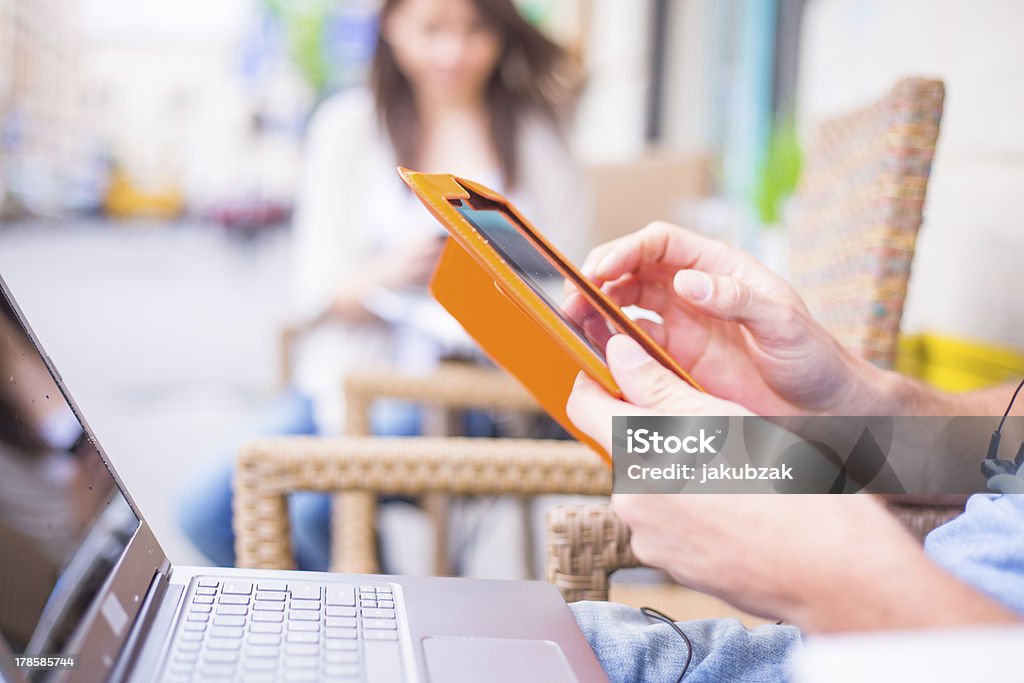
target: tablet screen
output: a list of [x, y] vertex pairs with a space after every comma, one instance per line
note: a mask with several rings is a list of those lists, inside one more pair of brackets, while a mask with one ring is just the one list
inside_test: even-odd
[[555, 268], [534, 243], [521, 232], [506, 213], [498, 209], [474, 209], [464, 202], [451, 202], [459, 212], [538, 296], [562, 319], [581, 341], [601, 359], [605, 361], [603, 350], [608, 338], [613, 334], [603, 316], [578, 295], [567, 298], [566, 278]]

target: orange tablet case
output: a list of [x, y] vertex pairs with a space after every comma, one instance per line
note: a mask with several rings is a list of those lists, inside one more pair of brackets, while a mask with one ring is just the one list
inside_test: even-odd
[[620, 332], [629, 334], [665, 366], [700, 390], [700, 386], [662, 350], [599, 289], [588, 282], [503, 196], [477, 183], [447, 174], [424, 174], [400, 168], [399, 175], [450, 234], [430, 283], [431, 294], [456, 319], [494, 362], [517, 378], [549, 414], [571, 434], [594, 449], [610, 465], [610, 455], [590, 437], [578, 430], [566, 416], [565, 406], [577, 373], [582, 370], [614, 396], [622, 396], [607, 366], [506, 262], [449, 201], [471, 199], [473, 194], [496, 203], [514, 219], [530, 239], [553, 257], [548, 259], [566, 277], [576, 282], [582, 294]]

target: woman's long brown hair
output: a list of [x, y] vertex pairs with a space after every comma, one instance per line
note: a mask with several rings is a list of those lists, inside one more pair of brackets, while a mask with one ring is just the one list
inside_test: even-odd
[[[515, 187], [519, 178], [517, 151], [518, 129], [523, 113], [534, 110], [556, 122], [559, 115], [572, 104], [580, 79], [578, 67], [564, 50], [546, 37], [521, 16], [511, 0], [473, 0], [483, 19], [499, 37], [503, 48], [496, 68], [485, 88], [485, 100], [489, 118], [490, 138], [498, 159], [506, 189]], [[393, 146], [398, 164], [416, 167], [421, 123], [411, 85], [399, 68], [390, 47], [379, 32], [370, 78], [378, 114]], [[403, 0], [384, 0], [377, 25], [382, 27], [391, 13]]]

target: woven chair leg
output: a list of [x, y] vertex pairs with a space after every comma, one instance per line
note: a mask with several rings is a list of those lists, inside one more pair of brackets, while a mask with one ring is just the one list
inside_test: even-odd
[[348, 573], [379, 573], [380, 570], [375, 536], [376, 530], [377, 499], [375, 494], [361, 491], [348, 491], [334, 494], [332, 501], [331, 524], [331, 571]]
[[439, 576], [449, 576], [453, 574], [449, 554], [449, 523], [452, 497], [448, 494], [442, 493], [429, 493], [421, 496], [421, 505], [431, 519], [435, 533], [435, 564], [434, 575]]
[[533, 498], [528, 496], [521, 496], [516, 499], [518, 504], [518, 511], [522, 528], [522, 554], [527, 578], [536, 578], [537, 572], [537, 562], [535, 536], [533, 522]]
[[616, 569], [640, 566], [629, 545], [629, 532], [608, 505], [555, 506], [547, 515], [548, 543], [547, 580], [559, 588], [567, 602], [582, 600], [608, 600], [609, 578]]
[[291, 542], [287, 497], [287, 479], [278, 466], [257, 454], [243, 449], [237, 460], [233, 485], [233, 521], [235, 537], [236, 566], [246, 568], [275, 569], [293, 569], [295, 565]]

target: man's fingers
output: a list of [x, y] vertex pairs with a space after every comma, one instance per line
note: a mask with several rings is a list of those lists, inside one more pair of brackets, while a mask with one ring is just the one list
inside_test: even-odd
[[639, 412], [635, 407], [614, 398], [584, 373], [580, 371], [567, 401], [566, 413], [575, 426], [593, 438], [610, 454], [612, 450], [612, 417], [619, 415], [635, 415]]
[[634, 340], [626, 335], [616, 335], [609, 340], [606, 350], [609, 367], [627, 402], [635, 406], [652, 409], [671, 414], [686, 414], [686, 408], [695, 395], [704, 396], [654, 359]]
[[718, 241], [700, 235], [680, 227], [661, 222], [655, 222], [637, 232], [610, 243], [591, 259], [592, 277], [599, 281], [613, 280], [627, 273], [638, 271], [649, 266], [664, 266], [672, 269], [695, 268], [719, 274], [730, 274], [749, 258], [742, 251]]
[[744, 324], [761, 344], [793, 343], [803, 332], [808, 321], [801, 315], [802, 309], [790, 301], [767, 295], [744, 281], [730, 276], [714, 275], [698, 270], [686, 269], [677, 273], [673, 281], [673, 287], [677, 295], [699, 310], [717, 318], [738, 321]]

